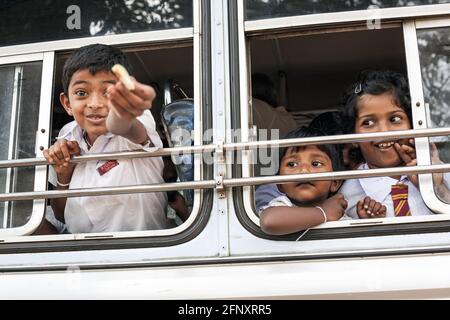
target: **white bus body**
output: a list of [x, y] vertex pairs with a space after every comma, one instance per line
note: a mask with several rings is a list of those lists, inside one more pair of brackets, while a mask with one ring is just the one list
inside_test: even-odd
[[[450, 123], [434, 123], [444, 112], [447, 84], [443, 81], [440, 96], [429, 98], [423, 71], [432, 62], [424, 59], [429, 38], [450, 35], [450, 1], [418, 1], [414, 6], [338, 8], [331, 12], [318, 8], [303, 12], [299, 6], [282, 7], [291, 1], [192, 0], [192, 22], [174, 24], [166, 28], [111, 32], [91, 37], [66, 35], [41, 41], [5, 39], [6, 45], [0, 41], [0, 75], [17, 84], [27, 72], [39, 72], [34, 120], [26, 118], [21, 108], [26, 87], [14, 85], [0, 93], [11, 110], [6, 117], [0, 117], [0, 124], [9, 123], [1, 137], [7, 141], [0, 167], [6, 173], [0, 176], [3, 217], [0, 232], [0, 299], [307, 299], [449, 299], [450, 292], [450, 205], [435, 195], [431, 172], [450, 172], [450, 165], [433, 166], [429, 154], [429, 136], [449, 136]], [[167, 230], [96, 234], [70, 234], [30, 236], [44, 216], [47, 181], [47, 167], [42, 161], [42, 150], [49, 147], [58, 111], [53, 98], [60, 89], [59, 79], [63, 62], [72, 50], [89, 43], [104, 43], [120, 47], [127, 52], [143, 81], [162, 83], [165, 79], [176, 78], [193, 94], [196, 107], [194, 144], [216, 155], [211, 165], [202, 160], [201, 151], [195, 154], [195, 183], [178, 189], [195, 188], [192, 212], [188, 220], [176, 228]], [[250, 74], [255, 71], [276, 75], [279, 70], [287, 71], [290, 91], [289, 99], [298, 104], [291, 109], [301, 124], [308, 117], [335, 107], [336, 95], [356, 74], [359, 68], [371, 66], [402, 70], [409, 77], [413, 114], [413, 130], [402, 134], [416, 135], [418, 166], [407, 169], [420, 173], [421, 192], [426, 204], [436, 214], [431, 216], [329, 222], [305, 233], [282, 237], [267, 236], [261, 231], [253, 203], [254, 185], [271, 182], [276, 178], [253, 178], [249, 147], [255, 144], [251, 110]], [[31, 194], [19, 188], [17, 160], [35, 158], [31, 171], [23, 173], [33, 177]], [[33, 156], [19, 156], [22, 120], [26, 119], [26, 126], [33, 126]], [[450, 68], [443, 59], [434, 70], [439, 75]], [[28, 214], [22, 225], [14, 216], [15, 209]], [[76, 25], [75, 11], [63, 14]], [[17, 205], [17, 199], [29, 199], [24, 209]], [[439, 41], [438, 45], [449, 58], [450, 50]], [[372, 175], [388, 175], [394, 172], [386, 169]], [[91, 33], [102, 25], [91, 21]], [[81, 22], [86, 8], [80, 0]], [[358, 141], [365, 138], [352, 135], [346, 138]], [[322, 137], [317, 142], [332, 141], [332, 137]], [[262, 8], [273, 8], [271, 12], [262, 15]], [[344, 178], [360, 172], [344, 172]], [[294, 12], [285, 12], [282, 8], [295, 8]], [[439, 115], [435, 103], [442, 103]], [[240, 153], [241, 164], [233, 156]], [[190, 1], [178, 1], [181, 7]], [[132, 6], [132, 2], [116, 1]]]

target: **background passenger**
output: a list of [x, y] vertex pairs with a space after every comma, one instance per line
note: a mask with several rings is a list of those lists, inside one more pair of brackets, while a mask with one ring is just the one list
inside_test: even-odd
[[[64, 64], [63, 81], [64, 92], [60, 94], [60, 100], [67, 113], [76, 120], [66, 125], [60, 131], [57, 142], [48, 149], [44, 151], [44, 155], [55, 171], [50, 170], [50, 182], [59, 189], [89, 188], [163, 183], [163, 162], [160, 157], [103, 161], [94, 161], [76, 164], [68, 162], [73, 155], [141, 150], [151, 150], [162, 147], [162, 143], [155, 129], [155, 123], [149, 109], [155, 96], [153, 88], [133, 80], [136, 89], [130, 91], [116, 77], [111, 71], [112, 65], [121, 64], [130, 70], [129, 64], [124, 54], [118, 49], [109, 46], [96, 44], [83, 47], [75, 51]], [[144, 194], [120, 195], [54, 199], [50, 202], [56, 217], [61, 221], [65, 221], [68, 231], [72, 233], [106, 232], [163, 229], [173, 227], [166, 215], [167, 197], [165, 193], [148, 193]]]
[[[257, 129], [258, 140], [273, 140], [281, 139], [291, 131], [297, 128], [297, 124], [293, 116], [288, 112], [284, 106], [279, 106], [278, 101], [278, 94], [273, 82], [266, 74], [258, 73], [252, 75], [252, 107], [253, 123]], [[279, 156], [277, 147], [270, 149], [259, 149], [254, 152], [259, 155], [256, 157], [254, 169], [255, 176], [266, 175], [272, 175], [277, 172]], [[277, 130], [276, 133], [272, 134], [272, 130]]]
[[[361, 73], [357, 82], [349, 87], [343, 98], [345, 120], [348, 133], [368, 133], [411, 129], [411, 104], [407, 80], [403, 75], [390, 71], [366, 71]], [[364, 213], [364, 208], [373, 201], [365, 198], [369, 197], [387, 207], [387, 217], [426, 215], [432, 214], [425, 204], [418, 188], [418, 176], [412, 176], [400, 176], [354, 179], [346, 181], [340, 191], [344, 194], [349, 203], [346, 214], [354, 218], [367, 218], [378, 217], [373, 211]], [[359, 148], [360, 159], [363, 163], [357, 169], [370, 169], [409, 166], [417, 166], [416, 153], [414, 145], [414, 139], [399, 139], [389, 138], [384, 141], [368, 142], [362, 142], [355, 145]], [[448, 188], [449, 174], [439, 174], [435, 176], [435, 187], [448, 194]], [[436, 162], [440, 162], [437, 150], [433, 145], [433, 157]]]

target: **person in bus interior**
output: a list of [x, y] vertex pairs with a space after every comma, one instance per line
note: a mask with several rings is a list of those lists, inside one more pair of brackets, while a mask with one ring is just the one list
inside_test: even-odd
[[[75, 119], [61, 129], [57, 141], [48, 149], [43, 154], [51, 166], [49, 180], [58, 190], [123, 186], [164, 183], [163, 176], [163, 161], [161, 157], [152, 157], [103, 161], [92, 161], [75, 164], [69, 162], [72, 156], [137, 150], [151, 151], [162, 147], [162, 142], [156, 131], [155, 122], [150, 111], [155, 94], [152, 87], [138, 82], [132, 78], [135, 88], [130, 91], [115, 75], [110, 69], [116, 64], [120, 64], [130, 71], [130, 66], [125, 55], [118, 49], [107, 45], [95, 44], [79, 48], [69, 57], [64, 66], [62, 79], [64, 92], [60, 94], [60, 100], [67, 113]], [[87, 233], [165, 229], [175, 226], [166, 218], [167, 193], [154, 193], [51, 199], [51, 206], [57, 219], [65, 223], [69, 233]]]
[[[407, 130], [412, 128], [411, 104], [407, 80], [403, 75], [389, 70], [373, 71], [361, 71], [358, 81], [350, 86], [344, 94], [342, 102], [346, 129], [347, 133], [368, 133], [399, 130]], [[423, 201], [418, 186], [418, 178], [415, 174], [411, 176], [399, 176], [351, 179], [346, 181], [340, 191], [348, 201], [347, 216], [354, 218], [373, 218], [377, 217], [372, 211], [362, 216], [357, 213], [362, 207], [378, 202], [387, 207], [386, 217], [429, 215], [432, 214]], [[356, 143], [355, 147], [359, 149], [359, 156], [362, 163], [357, 169], [373, 169], [417, 165], [416, 152], [413, 139], [396, 139], [390, 138], [384, 141], [366, 142]], [[434, 174], [434, 181], [435, 187], [438, 194], [449, 194], [449, 174]], [[436, 146], [431, 145], [433, 163], [441, 163]], [[368, 196], [374, 200], [365, 200]]]
[[[347, 202], [342, 194], [337, 192], [342, 182], [337, 180], [315, 181], [294, 182], [278, 185], [279, 189], [283, 194], [275, 198], [266, 206], [260, 209], [260, 227], [266, 233], [276, 235], [290, 234], [295, 232], [302, 231], [329, 221], [335, 221], [342, 218], [347, 207]], [[338, 145], [308, 145], [304, 146], [289, 147], [282, 149], [279, 170], [279, 175], [321, 173], [326, 172], [339, 171], [343, 169], [342, 153]], [[324, 132], [312, 127], [302, 127], [289, 134], [286, 138], [297, 138], [323, 136]], [[387, 209], [378, 203], [376, 214], [382, 214]]]

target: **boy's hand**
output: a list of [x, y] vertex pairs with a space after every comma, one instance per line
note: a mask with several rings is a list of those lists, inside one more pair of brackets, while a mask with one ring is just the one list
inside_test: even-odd
[[367, 196], [359, 201], [357, 204], [357, 213], [360, 219], [375, 218], [382, 218], [386, 217], [386, 206], [385, 206], [378, 202]]
[[[406, 166], [416, 166], [417, 164], [415, 145], [414, 139], [409, 139], [409, 146], [408, 144], [404, 144], [400, 145], [397, 141], [394, 145], [395, 150], [396, 150], [400, 157], [402, 159]], [[416, 175], [412, 175], [410, 176], [409, 177], [410, 181], [417, 187], [419, 187], [418, 176]]]
[[343, 194], [339, 193], [335, 195], [326, 200], [322, 205], [322, 207], [325, 212], [327, 217], [327, 221], [334, 221], [338, 220], [343, 216], [348, 205], [347, 201], [345, 199]]
[[118, 81], [115, 85], [111, 85], [108, 89], [108, 104], [110, 111], [115, 113], [120, 118], [125, 119], [130, 121], [143, 114], [144, 111], [152, 107], [152, 103], [157, 94], [151, 86], [137, 82], [134, 77], [130, 77], [135, 86], [135, 90], [128, 90], [122, 82]]
[[52, 165], [56, 172], [58, 176], [58, 180], [61, 178], [60, 182], [65, 183], [71, 182], [70, 181], [71, 176], [76, 164], [70, 163], [70, 159], [74, 156], [80, 155], [81, 151], [77, 142], [75, 141], [68, 141], [64, 139], [60, 139], [55, 142], [50, 148], [43, 151], [43, 154], [48, 163]]

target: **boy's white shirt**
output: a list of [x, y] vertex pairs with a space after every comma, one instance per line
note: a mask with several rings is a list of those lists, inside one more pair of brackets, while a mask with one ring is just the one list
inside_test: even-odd
[[[412, 217], [433, 214], [425, 204], [418, 188], [411, 182], [407, 176], [402, 176], [399, 181], [390, 177], [379, 177], [354, 179], [346, 180], [339, 192], [343, 194], [345, 198], [348, 202], [348, 206], [345, 214], [354, 219], [359, 219], [356, 208], [358, 201], [368, 196], [387, 207], [386, 217], [394, 217], [394, 210], [393, 201], [390, 195], [391, 190], [391, 186], [400, 183], [408, 186], [408, 202]], [[448, 187], [450, 178], [449, 174], [444, 174], [444, 182]], [[359, 166], [359, 170], [369, 170], [367, 163], [366, 163]]]
[[[67, 198], [65, 210], [65, 222], [70, 233], [83, 233], [129, 231], [165, 229], [173, 226], [166, 216], [167, 196], [165, 192], [157, 193], [131, 194], [108, 196], [97, 196], [74, 198]], [[164, 165], [161, 157], [142, 158], [118, 160], [119, 164], [101, 176], [97, 169], [107, 161], [91, 161], [77, 164], [74, 170], [69, 189], [123, 186], [130, 186], [146, 184], [160, 184], [165, 182], [162, 177]], [[60, 131], [58, 139], [77, 141], [81, 150], [81, 155], [96, 153], [103, 153], [140, 150], [151, 151], [162, 147], [162, 142], [155, 128], [155, 122], [150, 111], [146, 110], [143, 115], [137, 118], [145, 127], [148, 135], [153, 143], [154, 147], [143, 146], [132, 142], [126, 138], [108, 133], [97, 138], [90, 150], [85, 142], [81, 127], [74, 121], [67, 124]], [[49, 182], [56, 186], [56, 172], [50, 167]]]

